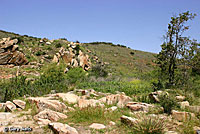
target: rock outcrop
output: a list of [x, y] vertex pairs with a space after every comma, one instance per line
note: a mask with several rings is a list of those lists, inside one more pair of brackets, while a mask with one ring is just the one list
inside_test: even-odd
[[16, 39], [11, 40], [10, 38], [2, 38], [4, 39], [0, 40], [0, 65], [14, 64], [15, 65], [24, 65], [28, 63], [28, 60], [26, 59], [24, 54], [18, 50], [18, 46], [19, 47], [17, 44], [18, 40]]
[[[70, 67], [81, 67], [85, 70], [87, 71], [88, 70], [91, 68], [91, 63], [88, 55], [83, 53], [81, 49], [80, 51], [80, 45], [78, 43], [74, 43], [72, 42], [67, 46], [70, 48], [66, 49], [63, 47], [60, 48], [59, 53], [56, 53], [53, 58], [52, 62], [59, 63], [60, 59], [64, 59], [62, 60]], [[69, 69], [66, 69], [66, 73], [68, 70]]]

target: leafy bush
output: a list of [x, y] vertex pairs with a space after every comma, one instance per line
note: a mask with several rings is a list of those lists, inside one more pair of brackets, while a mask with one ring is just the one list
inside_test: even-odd
[[67, 80], [72, 84], [74, 84], [80, 82], [84, 80], [86, 76], [86, 72], [81, 68], [76, 67], [78, 68], [73, 68], [68, 71], [67, 74]]
[[39, 56], [47, 54], [43, 51], [40, 51], [40, 50], [36, 52], [35, 55], [38, 56]]
[[159, 96], [158, 97], [160, 101], [160, 105], [164, 108], [164, 112], [170, 114], [172, 109], [176, 107], [177, 106], [178, 106], [177, 102], [175, 98], [176, 97], [171, 96], [167, 94], [163, 94]]
[[0, 101], [4, 101], [4, 102], [8, 100], [10, 100], [14, 98], [23, 96], [24, 95], [29, 93], [28, 87], [30, 86], [30, 83], [29, 83], [25, 81], [26, 77], [22, 76], [20, 77], [16, 77], [9, 80], [7, 80], [1, 81], [0, 85], [1, 93], [1, 99]]
[[60, 82], [60, 81], [64, 80], [64, 67], [62, 65], [58, 66], [54, 63], [52, 64], [50, 64], [44, 67], [43, 72], [40, 78], [41, 82], [48, 83], [56, 82]]
[[58, 48], [62, 47], [62, 44], [60, 43], [56, 43], [55, 47]]
[[109, 74], [108, 73], [105, 69], [105, 68], [100, 65], [95, 65], [97, 66], [93, 66], [91, 72], [91, 74], [97, 77], [105, 77]]
[[132, 52], [129, 53], [132, 55], [136, 54], [132, 51]]
[[131, 127], [133, 130], [134, 134], [164, 134], [164, 127], [165, 129], [164, 119], [160, 119], [160, 118], [156, 116], [157, 117], [151, 116], [147, 116], [143, 114], [141, 115], [140, 115], [137, 117], [139, 120], [135, 122], [135, 123], [131, 125]]

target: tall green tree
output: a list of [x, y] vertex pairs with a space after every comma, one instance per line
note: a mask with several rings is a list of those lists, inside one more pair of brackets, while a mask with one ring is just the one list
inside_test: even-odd
[[187, 37], [183, 37], [183, 33], [190, 28], [188, 27], [190, 26], [185, 26], [185, 23], [188, 21], [193, 19], [196, 15], [196, 14], [189, 13], [189, 11], [182, 13], [177, 16], [171, 17], [171, 20], [169, 24], [168, 25], [168, 30], [164, 38], [165, 39], [163, 44], [161, 45], [162, 49], [157, 56], [157, 64], [158, 64], [161, 71], [161, 76], [162, 78], [166, 78], [168, 81], [167, 85], [170, 87], [174, 85], [175, 85], [175, 71], [179, 65], [179, 64], [183, 64], [183, 65], [186, 69], [186, 61], [188, 61], [188, 57], [190, 49], [189, 49], [191, 45], [191, 41]]

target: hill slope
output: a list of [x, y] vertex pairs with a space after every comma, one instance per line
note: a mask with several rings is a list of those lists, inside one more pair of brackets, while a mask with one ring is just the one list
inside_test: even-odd
[[[93, 65], [98, 64], [102, 64], [107, 67], [106, 68], [107, 71], [118, 76], [122, 76], [133, 77], [137, 76], [145, 72], [152, 70], [154, 65], [152, 61], [152, 60], [156, 59], [154, 57], [155, 54], [149, 52], [145, 52], [131, 49], [121, 45], [115, 45], [111, 43], [101, 42], [94, 42], [92, 43], [81, 43], [80, 45], [83, 51], [89, 55], [93, 64]], [[51, 40], [38, 38], [25, 35], [21, 35], [4, 31], [0, 30], [0, 38], [10, 37], [13, 38], [17, 38], [19, 42], [19, 47], [22, 52], [23, 50], [23, 52], [29, 61], [30, 62], [46, 63], [50, 63], [52, 60], [54, 55], [59, 51], [60, 47], [64, 47], [67, 48], [67, 47], [70, 42], [65, 39]], [[41, 40], [43, 41], [45, 42], [41, 42]]]

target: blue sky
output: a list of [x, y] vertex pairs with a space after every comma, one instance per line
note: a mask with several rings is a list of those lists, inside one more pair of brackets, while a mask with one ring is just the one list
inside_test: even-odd
[[200, 0], [0, 0], [0, 29], [7, 31], [39, 37], [46, 37], [50, 39], [62, 38], [64, 37], [71, 41], [89, 42], [100, 41], [112, 42], [116, 44], [120, 44], [125, 45], [134, 49], [158, 53], [161, 50], [160, 45], [164, 42], [162, 38], [166, 31], [171, 16], [182, 12], [189, 11], [198, 15], [194, 20], [190, 22], [191, 28], [186, 34], [200, 41]]

